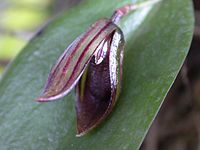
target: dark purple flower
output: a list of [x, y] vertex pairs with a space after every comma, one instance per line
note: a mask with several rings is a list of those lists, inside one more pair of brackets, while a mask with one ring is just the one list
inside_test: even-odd
[[95, 127], [105, 119], [112, 110], [120, 93], [122, 76], [123, 55], [124, 49], [124, 38], [123, 34], [121, 30], [116, 24], [120, 19], [122, 17], [128, 13], [133, 10], [147, 5], [148, 4], [157, 2], [160, 0], [152, 0], [139, 5], [127, 5], [123, 7], [119, 8], [115, 11], [110, 19], [100, 19], [90, 26], [87, 30], [71, 43], [68, 47], [60, 57], [52, 69], [50, 73], [43, 92], [39, 98], [36, 99], [40, 102], [46, 102], [55, 100], [62, 97], [66, 95], [76, 86], [76, 102], [77, 124], [77, 136], [81, 136], [83, 135]]
[[55, 65], [52, 69], [46, 83], [45, 88], [42, 94], [38, 99], [39, 102], [43, 102], [52, 101], [62, 97], [68, 94], [75, 85], [76, 87], [76, 92], [77, 98], [76, 102], [77, 120], [77, 136], [82, 135], [87, 132], [93, 128], [103, 120], [109, 113], [112, 109], [115, 103], [120, 90], [120, 83], [122, 76], [122, 63], [123, 59], [124, 39], [122, 31], [109, 19], [101, 19], [93, 24], [89, 29], [77, 38], [64, 52], [60, 57]]

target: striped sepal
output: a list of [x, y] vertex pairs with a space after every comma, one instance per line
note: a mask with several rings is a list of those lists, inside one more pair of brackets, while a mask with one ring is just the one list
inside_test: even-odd
[[[75, 86], [83, 73], [87, 65], [93, 56], [99, 54], [97, 48], [102, 42], [104, 40], [117, 28], [115, 24], [114, 24], [108, 19], [101, 19], [89, 27], [89, 29], [77, 38], [64, 52], [58, 60], [54, 67], [52, 69], [50, 73], [43, 92], [39, 98], [37, 100], [41, 102], [50, 101], [60, 98], [64, 96], [69, 93], [71, 89]], [[99, 60], [97, 56], [97, 60]]]

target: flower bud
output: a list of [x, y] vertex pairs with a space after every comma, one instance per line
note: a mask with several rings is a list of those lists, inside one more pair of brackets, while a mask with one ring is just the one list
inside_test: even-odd
[[41, 102], [53, 101], [66, 95], [71, 91], [74, 86], [76, 86], [76, 95], [77, 131], [77, 136], [80, 136], [86, 133], [95, 127], [104, 120], [111, 111], [116, 101], [120, 91], [122, 75], [122, 67], [124, 44], [124, 39], [122, 31], [109, 19], [101, 19], [92, 25], [71, 44], [69, 46], [60, 57], [57, 62], [52, 69], [50, 73], [43, 92], [37, 100]]

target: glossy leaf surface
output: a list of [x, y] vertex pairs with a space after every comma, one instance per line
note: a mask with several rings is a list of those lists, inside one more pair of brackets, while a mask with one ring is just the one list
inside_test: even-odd
[[33, 101], [39, 94], [52, 65], [58, 58], [66, 47], [92, 23], [102, 17], [109, 17], [112, 13], [114, 9], [130, 2], [131, 1], [125, 0], [108, 1], [102, 0], [86, 0], [83, 4], [60, 17], [56, 19], [42, 32], [35, 37], [15, 60], [4, 75], [0, 83], [0, 149], [53, 149], [66, 149], [83, 150], [91, 148], [96, 150], [101, 149], [120, 149], [137, 149], [169, 88], [175, 78], [188, 51], [191, 40], [193, 28], [193, 16], [192, 5], [189, 0], [165, 0], [154, 7], [139, 10], [123, 18], [120, 24], [126, 40], [124, 63], [124, 71], [122, 92], [120, 96], [113, 112], [100, 127], [96, 128], [92, 133], [80, 138], [75, 138], [76, 129], [75, 122], [75, 98], [74, 91], [65, 97], [63, 101], [42, 104]]

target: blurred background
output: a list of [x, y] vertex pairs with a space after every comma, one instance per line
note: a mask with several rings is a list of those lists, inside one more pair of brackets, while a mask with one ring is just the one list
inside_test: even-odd
[[8, 63], [19, 53], [26, 44], [34, 35], [40, 28], [46, 24], [48, 20], [56, 15], [62, 11], [72, 7], [80, 2], [80, 0], [1, 0], [0, 3], [0, 59], [0, 76]]
[[[188, 55], [181, 70], [167, 96], [142, 145], [140, 149], [143, 150], [200, 150], [200, 0], [193, 0], [195, 9], [195, 20], [196, 18], [195, 29], [192, 44]], [[47, 23], [49, 19], [55, 16], [61, 12], [77, 5], [82, 0], [1, 0], [0, 5], [0, 72], [0, 76], [8, 63], [13, 59], [34, 35], [39, 30]]]

